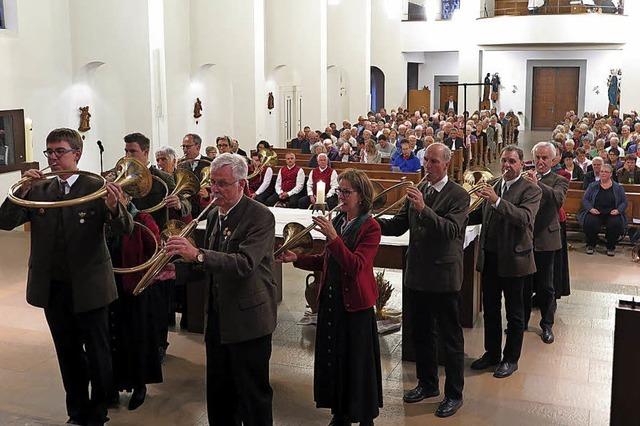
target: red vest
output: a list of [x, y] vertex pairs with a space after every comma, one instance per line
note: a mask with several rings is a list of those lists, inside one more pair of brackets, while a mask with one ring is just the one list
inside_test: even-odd
[[324, 171], [321, 171], [319, 167], [313, 169], [312, 175], [313, 185], [313, 194], [316, 195], [316, 188], [319, 181], [325, 181], [325, 193], [326, 195], [329, 191], [331, 183], [331, 177], [333, 170], [331, 167], [327, 167]]
[[288, 192], [292, 190], [296, 185], [297, 176], [300, 169], [296, 164], [293, 168], [289, 169], [287, 166], [281, 167], [280, 171], [281, 177], [281, 188], [283, 192]]

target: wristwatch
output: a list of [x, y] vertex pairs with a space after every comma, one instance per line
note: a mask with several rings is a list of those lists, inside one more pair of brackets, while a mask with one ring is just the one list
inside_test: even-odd
[[203, 264], [205, 259], [205, 257], [204, 253], [200, 248], [196, 257], [196, 260], [198, 264]]

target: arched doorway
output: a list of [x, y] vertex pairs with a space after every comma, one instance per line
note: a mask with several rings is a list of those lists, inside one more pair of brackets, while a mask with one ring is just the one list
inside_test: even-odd
[[385, 77], [383, 72], [377, 67], [371, 66], [370, 90], [371, 98], [371, 110], [377, 112], [384, 107]]

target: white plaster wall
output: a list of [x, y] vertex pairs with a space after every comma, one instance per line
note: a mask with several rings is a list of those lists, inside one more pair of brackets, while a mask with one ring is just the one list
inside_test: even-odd
[[22, 1], [17, 3], [17, 31], [5, 30], [0, 31], [0, 79], [0, 109], [24, 109], [25, 115], [33, 120], [33, 131], [34, 159], [42, 164], [45, 160], [41, 153], [45, 148], [45, 138], [52, 129], [65, 126], [77, 128], [79, 121], [69, 116], [70, 106], [67, 90], [71, 83], [71, 65], [70, 26], [68, 7], [68, 0], [41, 0], [39, 1]]
[[[372, 52], [372, 0], [349, 0], [334, 4], [329, 4], [327, 14], [327, 30], [328, 48], [327, 54], [328, 66], [336, 66], [333, 82], [340, 73], [344, 74], [343, 82], [349, 82], [345, 86], [345, 94], [342, 98], [334, 85], [328, 95], [330, 99], [329, 120], [338, 123], [345, 119], [354, 120], [360, 115], [365, 114], [370, 108], [370, 68], [373, 64], [371, 60]], [[344, 96], [348, 97], [348, 109], [342, 99]], [[383, 49], [385, 46], [377, 46], [376, 49]], [[386, 73], [384, 67], [380, 67], [382, 71]]]
[[246, 0], [242, 1], [228, 0], [191, 0], [191, 67], [194, 77], [195, 93], [203, 93], [202, 98], [205, 118], [202, 122], [204, 131], [200, 131], [207, 144], [215, 140], [215, 136], [226, 134], [238, 139], [241, 147], [246, 148], [255, 146], [256, 140], [264, 136], [264, 116], [266, 112], [266, 97], [264, 79], [264, 25], [263, 0]]
[[17, 182], [20, 178], [21, 174], [18, 170], [17, 172], [12, 172], [0, 174], [0, 205], [4, 202], [8, 193], [10, 186]]
[[[183, 136], [187, 133], [200, 133], [203, 129], [203, 125], [196, 125], [193, 115], [193, 107], [196, 98], [199, 94], [191, 89], [191, 58], [190, 35], [190, 3], [182, 0], [164, 0], [165, 59], [168, 136], [169, 145], [175, 148], [178, 154], [182, 156], [181, 144]], [[213, 135], [206, 134], [199, 134], [204, 140], [202, 145], [208, 145]], [[207, 107], [205, 112], [209, 112], [208, 105], [204, 105]]]
[[[265, 4], [265, 72], [268, 90], [261, 96], [266, 127], [269, 131], [268, 139], [276, 141], [276, 145], [282, 145], [285, 141], [278, 131], [282, 122], [281, 111], [281, 92], [284, 86], [296, 86], [302, 94], [303, 104], [301, 117], [303, 126], [308, 125], [315, 129], [324, 129], [328, 123], [327, 118], [327, 66], [328, 33], [327, 24], [327, 5], [326, 1], [268, 0]], [[266, 111], [267, 94], [270, 90], [274, 95], [275, 107], [271, 115]]]
[[[488, 72], [493, 73], [498, 72], [501, 78], [502, 89], [500, 93], [501, 109], [506, 111], [513, 109], [515, 113], [522, 112], [521, 118], [525, 118], [525, 122], [529, 123], [529, 117], [525, 117], [526, 102], [532, 94], [526, 93], [527, 72], [527, 60], [586, 60], [585, 110], [606, 113], [608, 105], [607, 94], [607, 80], [610, 68], [619, 68], [623, 61], [623, 50], [617, 50], [531, 50], [529, 51], [483, 51], [483, 76]], [[597, 94], [592, 89], [598, 85], [601, 93]], [[513, 85], [517, 86], [517, 92], [513, 93]]]
[[381, 69], [385, 75], [385, 105], [388, 111], [406, 105], [407, 73], [407, 62], [400, 48], [402, 44], [402, 33], [400, 29], [402, 14], [402, 2], [395, 0], [371, 0], [371, 64]]
[[[627, 34], [622, 63], [623, 67], [623, 71], [621, 89], [621, 107], [622, 111], [627, 112], [631, 110], [640, 110], [640, 62], [638, 59], [638, 53], [640, 50], [640, 38], [630, 32], [638, 27], [636, 25], [629, 28], [625, 28]], [[640, 1], [627, 1], [625, 4], [625, 12], [633, 22], [637, 22], [640, 17]]]
[[85, 152], [80, 163], [81, 169], [99, 170], [98, 152], [95, 141], [101, 140], [105, 148], [104, 159], [105, 170], [111, 168], [124, 153], [123, 135], [133, 132], [140, 132], [152, 139], [152, 109], [149, 42], [149, 13], [147, 0], [134, 1], [118, 0], [106, 2], [99, 0], [69, 0], [71, 34], [70, 43], [72, 50], [72, 73], [73, 85], [67, 90], [72, 102], [68, 114], [68, 121], [77, 121], [77, 106], [90, 105], [92, 129], [85, 133]]

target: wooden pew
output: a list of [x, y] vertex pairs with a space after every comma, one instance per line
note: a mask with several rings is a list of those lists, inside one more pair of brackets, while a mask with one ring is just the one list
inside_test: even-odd
[[464, 168], [464, 154], [463, 149], [457, 149], [452, 152], [452, 158], [447, 171], [449, 178], [461, 184], [463, 178]]
[[[570, 189], [567, 191], [567, 195], [563, 207], [567, 215], [567, 220], [568, 224], [577, 224], [577, 219], [576, 217], [582, 206], [582, 201], [585, 191], [580, 189]], [[630, 192], [626, 194], [628, 204], [625, 213], [629, 226], [633, 226], [635, 227], [640, 226], [638, 223], [634, 223], [634, 219], [640, 220], [640, 193]]]

